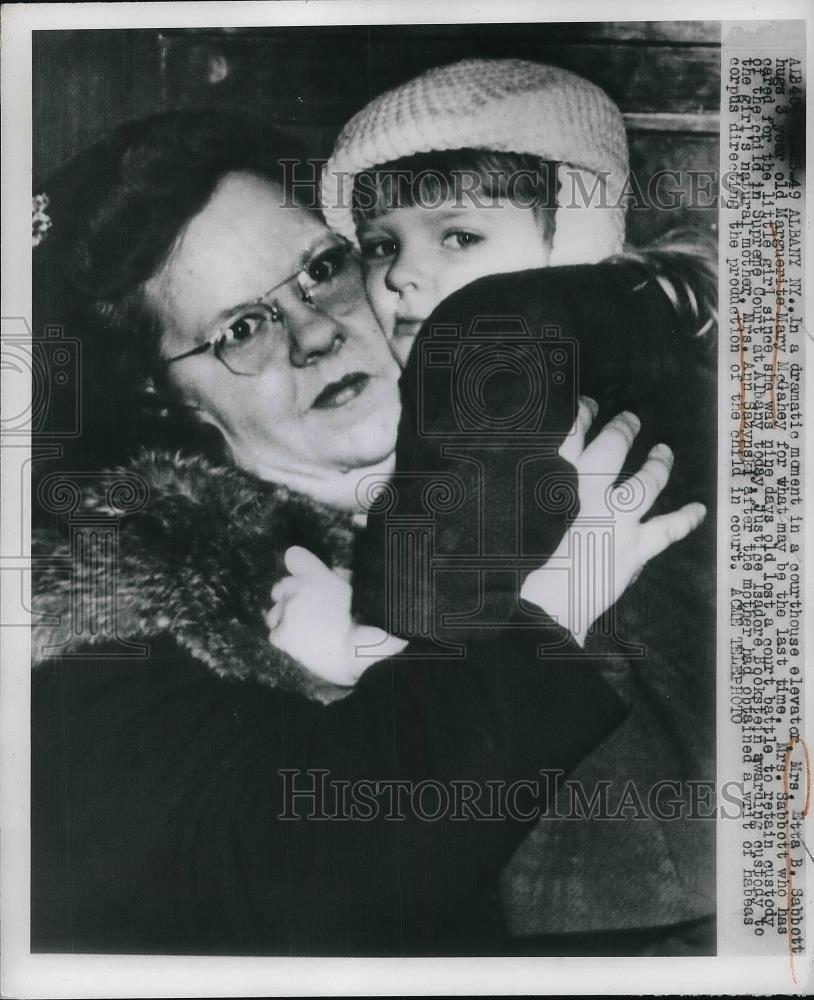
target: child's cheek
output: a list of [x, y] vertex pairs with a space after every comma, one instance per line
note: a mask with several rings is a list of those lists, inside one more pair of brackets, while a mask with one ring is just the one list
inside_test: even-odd
[[388, 342], [393, 355], [403, 369], [405, 366], [413, 344], [416, 338], [416, 334], [403, 334], [390, 337]]
[[383, 276], [380, 269], [371, 268], [366, 273], [365, 282], [367, 297], [376, 318], [381, 328], [388, 340], [392, 337], [395, 329], [398, 304], [398, 296], [386, 287]]

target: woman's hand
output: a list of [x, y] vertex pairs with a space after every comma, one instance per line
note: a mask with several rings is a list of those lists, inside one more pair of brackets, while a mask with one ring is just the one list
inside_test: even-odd
[[701, 523], [707, 511], [700, 503], [688, 504], [678, 510], [641, 523], [669, 479], [674, 457], [669, 447], [661, 443], [652, 449], [638, 473], [617, 485], [619, 473], [641, 424], [633, 413], [621, 413], [609, 422], [587, 449], [584, 445], [585, 434], [596, 412], [595, 402], [582, 398], [574, 432], [566, 441], [559, 453], [574, 464], [579, 476], [580, 513], [547, 564], [530, 574], [521, 588], [520, 598], [540, 607], [572, 633], [581, 646], [591, 625], [615, 603], [649, 560], [686, 536]]
[[352, 589], [343, 571], [330, 569], [308, 550], [294, 545], [285, 552], [285, 564], [290, 574], [278, 582], [271, 591], [273, 605], [266, 617], [271, 644], [296, 659], [320, 678], [340, 686], [352, 686], [365, 670], [378, 660], [402, 651], [406, 643], [377, 628], [357, 625], [350, 615]]

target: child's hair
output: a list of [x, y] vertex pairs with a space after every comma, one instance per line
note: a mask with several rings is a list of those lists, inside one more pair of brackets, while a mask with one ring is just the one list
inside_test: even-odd
[[328, 225], [353, 242], [357, 223], [390, 208], [434, 204], [459, 190], [464, 180], [480, 182], [483, 198], [507, 197], [521, 205], [531, 203], [541, 212], [545, 237], [552, 245], [550, 265], [594, 263], [614, 257], [639, 259], [671, 297], [686, 330], [705, 334], [715, 326], [717, 253], [713, 242], [688, 230], [671, 231], [641, 249], [625, 245], [625, 215], [623, 193], [629, 170], [626, 133], [620, 110], [600, 88], [567, 70], [528, 61], [472, 59], [433, 69], [375, 98], [346, 124], [322, 173], [322, 207]]
[[679, 328], [685, 335], [706, 339], [713, 346], [717, 329], [717, 273], [718, 263], [717, 244], [711, 235], [702, 235], [687, 227], [676, 227], [655, 238], [640, 248], [626, 246], [619, 259], [638, 260], [659, 283], [672, 303], [680, 320]]
[[372, 219], [391, 209], [417, 206], [431, 208], [449, 200], [461, 205], [465, 195], [477, 206], [491, 207], [497, 199], [506, 199], [522, 208], [534, 209], [541, 222], [545, 242], [550, 243], [555, 230], [555, 215], [557, 208], [557, 163], [528, 154], [464, 148], [412, 154], [362, 171], [355, 176], [352, 197], [352, 210], [355, 224]]

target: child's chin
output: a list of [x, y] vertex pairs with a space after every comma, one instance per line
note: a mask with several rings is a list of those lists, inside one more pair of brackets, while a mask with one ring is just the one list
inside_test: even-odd
[[406, 328], [406, 325], [402, 325], [402, 330], [397, 328], [389, 342], [390, 349], [396, 359], [403, 368], [405, 365], [416, 337], [420, 329], [421, 324], [415, 324], [415, 329], [410, 328]]

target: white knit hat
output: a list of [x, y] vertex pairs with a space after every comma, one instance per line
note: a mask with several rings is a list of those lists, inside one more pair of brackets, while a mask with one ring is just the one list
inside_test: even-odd
[[323, 171], [321, 193], [324, 216], [330, 227], [355, 243], [351, 203], [354, 177], [360, 172], [406, 156], [433, 151], [475, 148], [532, 155], [560, 162], [556, 225], [551, 264], [594, 263], [622, 250], [625, 229], [624, 208], [619, 202], [628, 174], [628, 149], [623, 119], [617, 107], [601, 89], [569, 71], [529, 61], [470, 59], [429, 71], [373, 100], [346, 124]]

